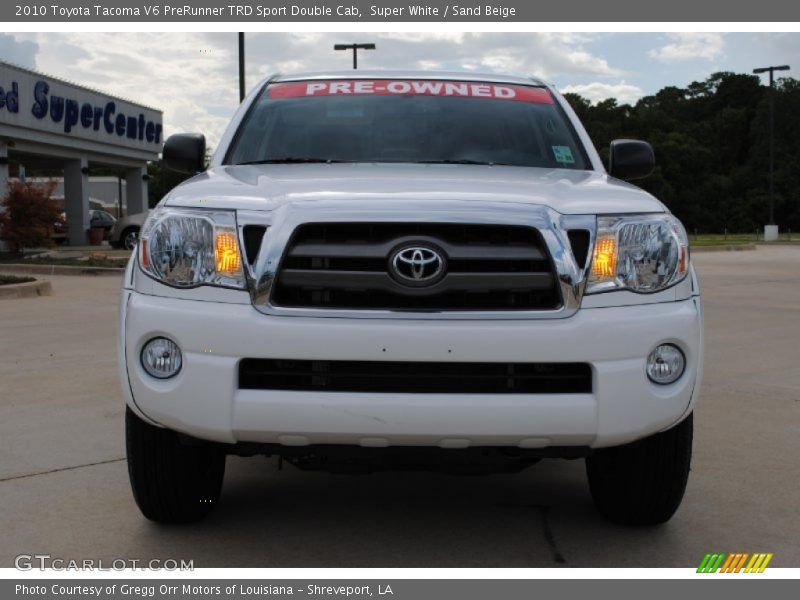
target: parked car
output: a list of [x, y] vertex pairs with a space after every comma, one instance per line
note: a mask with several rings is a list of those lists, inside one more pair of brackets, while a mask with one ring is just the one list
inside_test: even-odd
[[205, 139], [201, 134], [171, 136], [163, 148], [163, 162], [172, 169], [199, 174], [173, 189], [148, 216], [125, 275], [120, 306], [120, 368], [126, 400], [127, 461], [134, 497], [145, 517], [162, 523], [203, 518], [219, 501], [226, 454], [277, 456], [300, 468], [340, 471], [391, 468], [445, 469], [462, 473], [519, 470], [545, 458], [585, 459], [590, 492], [599, 511], [613, 522], [649, 526], [669, 520], [682, 501], [690, 466], [694, 408], [701, 380], [703, 345], [701, 298], [683, 226], [658, 199], [623, 180], [647, 176], [654, 167], [654, 153], [645, 141], [612, 141], [607, 169], [569, 103], [553, 88], [540, 80], [475, 73], [357, 72], [270, 77], [242, 103], [204, 171]]
[[68, 227], [66, 223], [66, 217], [64, 212], [61, 212], [57, 221], [53, 225], [51, 233], [51, 239], [58, 245], [66, 243], [68, 239]]
[[138, 240], [140, 230], [150, 211], [145, 212], [124, 216], [117, 220], [109, 235], [109, 243], [116, 248], [124, 248], [130, 250], [134, 248]]
[[[90, 228], [100, 227], [104, 230], [103, 238], [108, 239], [117, 219], [107, 211], [96, 209], [89, 210], [90, 218]], [[65, 212], [62, 212], [60, 220], [54, 223], [51, 238], [58, 244], [68, 243], [69, 228], [67, 224]]]

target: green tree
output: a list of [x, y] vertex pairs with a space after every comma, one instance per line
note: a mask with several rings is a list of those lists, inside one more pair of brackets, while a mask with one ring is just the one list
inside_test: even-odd
[[[634, 106], [620, 105], [613, 98], [594, 104], [576, 94], [566, 94], [566, 98], [581, 119], [602, 156], [606, 157], [610, 140], [621, 138], [647, 139], [653, 146], [658, 164], [652, 176], [636, 183], [663, 201], [684, 223], [690, 231], [711, 232], [750, 232], [766, 223], [769, 173], [769, 89], [754, 75], [720, 72], [711, 75], [704, 81], [690, 83], [684, 88], [669, 86], [650, 96], [643, 97]], [[775, 142], [775, 195], [776, 221], [782, 229], [800, 230], [800, 82], [791, 78], [778, 80], [775, 90], [776, 133]]]

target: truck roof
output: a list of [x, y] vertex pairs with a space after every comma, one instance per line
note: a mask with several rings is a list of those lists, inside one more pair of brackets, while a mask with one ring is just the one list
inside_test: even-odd
[[405, 70], [350, 70], [279, 74], [272, 76], [268, 81], [275, 82], [304, 81], [326, 79], [405, 79], [428, 80], [470, 81], [526, 85], [548, 86], [544, 81], [534, 77], [517, 76], [491, 73], [480, 73], [469, 71], [437, 71]]

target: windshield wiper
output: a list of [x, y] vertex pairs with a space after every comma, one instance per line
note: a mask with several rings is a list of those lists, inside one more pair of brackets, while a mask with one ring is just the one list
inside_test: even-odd
[[508, 163], [502, 163], [487, 161], [481, 161], [469, 159], [439, 159], [435, 160], [427, 160], [413, 161], [422, 164], [448, 164], [471, 165], [508, 166]]
[[236, 165], [248, 165], [271, 164], [288, 164], [311, 163], [339, 163], [350, 162], [345, 160], [310, 157], [281, 157], [279, 158], [275, 158], [265, 159], [236, 163]]
[[[236, 166], [249, 165], [272, 164], [292, 164], [315, 163], [324, 164], [341, 163], [360, 162], [340, 159], [330, 159], [311, 157], [282, 157], [278, 158], [263, 159], [236, 163]], [[423, 160], [407, 161], [417, 164], [442, 164], [465, 165], [508, 166], [511, 166], [510, 163], [505, 163], [467, 159], [434, 159], [432, 160]], [[379, 162], [406, 162], [404, 161], [376, 161]], [[361, 161], [364, 162], [375, 162], [373, 161]]]

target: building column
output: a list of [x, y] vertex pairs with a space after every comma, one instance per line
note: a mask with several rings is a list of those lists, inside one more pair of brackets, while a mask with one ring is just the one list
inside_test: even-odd
[[[8, 144], [4, 141], [0, 140], [0, 199], [4, 199], [6, 197], [8, 189], [8, 175], [9, 171], [8, 156]], [[4, 241], [0, 240], [0, 252], [7, 250], [7, 245]], [[5, 210], [0, 202], [0, 213]]]
[[69, 231], [69, 243], [73, 246], [83, 246], [88, 244], [87, 234], [90, 224], [89, 186], [88, 171], [88, 160], [81, 158], [79, 159], [69, 160], [64, 163], [64, 188], [66, 220]]
[[8, 144], [4, 141], [0, 140], [0, 198], [4, 198], [7, 193], [8, 176], [9, 172], [8, 151]]
[[146, 166], [144, 167], [129, 169], [126, 172], [126, 215], [138, 214], [147, 210], [149, 206], [148, 201], [147, 170]]

